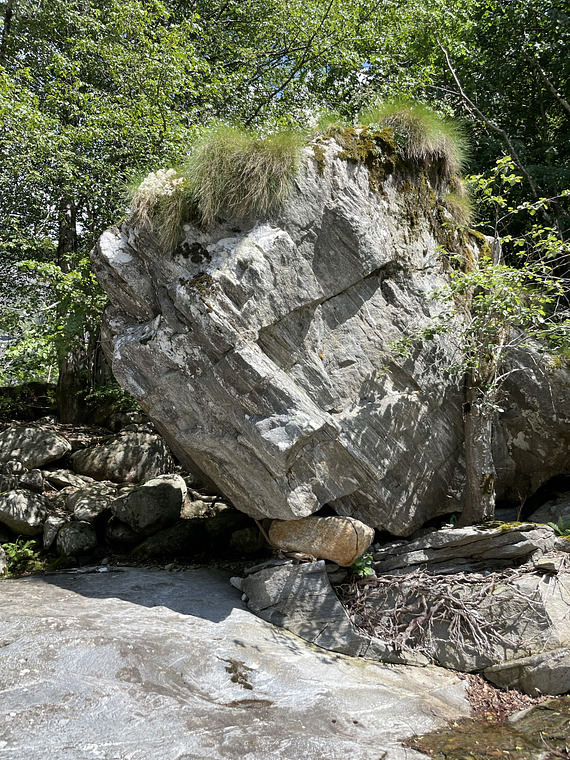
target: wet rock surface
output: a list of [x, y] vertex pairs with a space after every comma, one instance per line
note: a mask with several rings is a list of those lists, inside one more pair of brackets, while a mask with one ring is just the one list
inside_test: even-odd
[[452, 728], [412, 739], [407, 745], [426, 753], [436, 760], [463, 760], [467, 758], [481, 760], [494, 760], [499, 757], [507, 757], [516, 760], [552, 760], [569, 757], [565, 750], [570, 736], [570, 696], [549, 700], [515, 714], [506, 722], [490, 722], [486, 720], [467, 720], [454, 723]]
[[315, 650], [289, 633], [277, 629], [246, 611], [225, 572], [203, 569], [174, 573], [129, 568], [119, 570], [107, 568], [107, 572], [69, 572], [0, 582], [0, 678], [4, 690], [0, 708], [0, 752], [15, 760], [81, 760], [96, 757], [106, 760], [190, 759], [247, 760], [379, 760], [414, 760], [421, 755], [401, 747], [398, 740], [441, 727], [444, 721], [469, 714], [462, 683], [453, 675], [436, 668], [389, 667]]

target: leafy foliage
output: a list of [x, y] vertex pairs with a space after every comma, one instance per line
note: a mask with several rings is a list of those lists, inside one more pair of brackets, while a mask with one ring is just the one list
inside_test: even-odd
[[26, 572], [32, 572], [44, 569], [44, 565], [40, 555], [40, 551], [36, 541], [19, 538], [15, 542], [9, 543], [5, 543], [2, 545], [6, 558], [6, 569], [5, 573], [7, 577], [16, 577]]
[[551, 527], [552, 527], [558, 536], [565, 537], [570, 536], [570, 521], [565, 521], [561, 516], [557, 523], [551, 522], [546, 523]]
[[373, 558], [371, 553], [368, 552], [357, 558], [351, 567], [352, 574], [359, 579], [375, 575], [372, 565]]

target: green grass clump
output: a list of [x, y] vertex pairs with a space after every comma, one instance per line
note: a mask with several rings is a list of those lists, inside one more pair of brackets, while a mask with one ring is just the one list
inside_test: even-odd
[[404, 101], [387, 101], [368, 108], [360, 114], [359, 120], [363, 125], [376, 124], [390, 127], [394, 132], [395, 139], [404, 158], [426, 166], [438, 164], [441, 172], [446, 180], [461, 173], [466, 159], [466, 139], [462, 129], [457, 123], [443, 118], [423, 104]]
[[210, 129], [194, 147], [182, 171], [184, 176], [190, 200], [196, 205], [202, 227], [209, 227], [222, 212], [232, 220], [251, 215], [263, 215], [284, 199], [292, 187], [294, 178], [298, 169], [304, 138], [300, 132], [280, 132], [261, 137], [248, 130], [222, 125]]
[[221, 213], [232, 220], [251, 215], [263, 215], [285, 198], [291, 188], [298, 169], [304, 138], [300, 132], [281, 132], [262, 137], [247, 129], [218, 125], [206, 131], [194, 145], [186, 162], [180, 169], [160, 169], [130, 184], [127, 197], [134, 223], [153, 232], [164, 251], [172, 250], [177, 244], [183, 224], [191, 220], [208, 229]]

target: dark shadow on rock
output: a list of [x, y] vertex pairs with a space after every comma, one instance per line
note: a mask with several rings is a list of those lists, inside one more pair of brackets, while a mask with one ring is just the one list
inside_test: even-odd
[[[206, 619], [213, 622], [220, 622], [229, 616], [234, 608], [246, 609], [238, 592], [229, 584], [230, 572], [212, 568], [196, 568], [174, 573], [168, 571], [129, 567], [112, 568], [99, 568], [89, 571], [85, 569], [58, 572], [42, 576], [41, 581], [88, 598], [99, 599], [112, 598], [149, 608], [164, 607], [180, 614]], [[23, 583], [38, 580], [37, 576], [23, 579]]]

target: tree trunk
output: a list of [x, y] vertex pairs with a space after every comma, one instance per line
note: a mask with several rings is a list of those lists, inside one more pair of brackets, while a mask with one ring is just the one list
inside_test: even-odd
[[463, 409], [465, 444], [466, 482], [465, 505], [457, 524], [460, 527], [477, 524], [493, 518], [495, 507], [495, 491], [494, 487], [496, 474], [493, 462], [492, 453], [493, 410], [481, 389], [474, 382], [470, 373], [465, 383], [465, 401]]
[[[56, 402], [60, 422], [78, 424], [86, 421], [87, 415], [87, 410], [84, 398], [89, 387], [89, 359], [84, 340], [79, 335], [73, 342], [61, 344], [58, 349], [58, 368], [59, 372], [56, 390]], [[76, 251], [77, 245], [76, 205], [74, 201], [65, 198], [60, 201], [59, 214], [59, 234], [57, 254], [57, 261], [63, 272], [69, 272], [72, 265], [70, 258]], [[61, 311], [60, 316], [65, 320], [65, 313]]]

